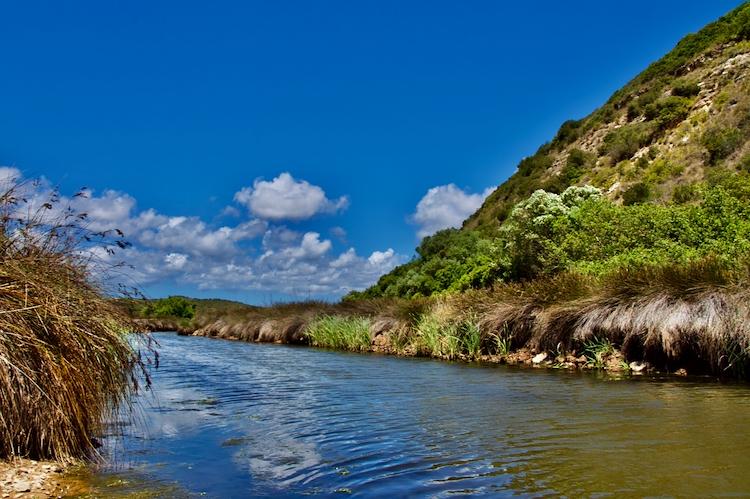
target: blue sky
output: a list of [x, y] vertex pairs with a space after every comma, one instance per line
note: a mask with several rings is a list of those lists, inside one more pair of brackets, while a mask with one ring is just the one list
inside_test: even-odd
[[420, 236], [460, 220], [480, 203], [484, 193], [510, 176], [519, 160], [551, 138], [563, 120], [582, 117], [685, 36], [740, 4], [736, 1], [523, 2], [477, 1], [321, 1], [250, 2], [6, 2], [0, 5], [0, 68], [0, 163], [29, 178], [41, 175], [70, 195], [83, 185], [91, 189], [85, 208], [128, 230], [136, 249], [126, 257], [136, 268], [130, 276], [153, 297], [171, 293], [233, 298], [257, 303], [307, 297], [336, 298], [348, 289], [365, 286], [390, 267], [409, 258]]

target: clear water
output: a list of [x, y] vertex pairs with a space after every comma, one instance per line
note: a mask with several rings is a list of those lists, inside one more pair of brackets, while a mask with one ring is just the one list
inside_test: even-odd
[[341, 353], [300, 347], [250, 344], [161, 333], [155, 335], [161, 346], [161, 367], [153, 374], [154, 392], [141, 398], [135, 423], [123, 426], [124, 438], [108, 439], [106, 448], [116, 464], [100, 473], [100, 477], [134, 477], [148, 488], [169, 487], [166, 496], [241, 497], [359, 496], [364, 497], [443, 497], [459, 495], [680, 496], [750, 495], [750, 388], [746, 385], [682, 379], [613, 379], [587, 374]]

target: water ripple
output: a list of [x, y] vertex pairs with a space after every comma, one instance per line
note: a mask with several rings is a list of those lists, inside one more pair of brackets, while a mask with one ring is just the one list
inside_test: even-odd
[[160, 334], [162, 367], [153, 373], [154, 391], [142, 398], [133, 424], [114, 424], [106, 445], [118, 471], [129, 468], [147, 474], [160, 483], [175, 482], [191, 493], [217, 497], [332, 495], [344, 492], [357, 496], [419, 496], [442, 497], [485, 495], [683, 495], [750, 494], [750, 440], [744, 432], [750, 422], [750, 393], [745, 385], [724, 385], [665, 379], [615, 382], [589, 375], [350, 354], [274, 345], [257, 345]]

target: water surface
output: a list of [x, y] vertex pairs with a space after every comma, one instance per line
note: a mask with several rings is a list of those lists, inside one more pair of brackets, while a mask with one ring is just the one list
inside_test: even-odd
[[167, 485], [169, 498], [178, 495], [211, 497], [390, 496], [452, 497], [457, 495], [680, 496], [750, 495], [750, 391], [745, 384], [721, 384], [706, 380], [662, 379], [613, 379], [589, 374], [341, 353], [301, 347], [251, 344], [159, 333], [161, 365], [153, 374], [153, 392], [141, 398], [135, 422], [121, 428], [124, 438], [107, 439], [106, 449], [116, 464], [100, 473], [100, 478], [113, 475], [144, 479], [154, 488]]

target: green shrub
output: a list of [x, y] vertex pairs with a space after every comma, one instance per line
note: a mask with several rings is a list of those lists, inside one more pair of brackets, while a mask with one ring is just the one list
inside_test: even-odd
[[697, 200], [700, 195], [700, 186], [695, 183], [690, 184], [681, 184], [674, 187], [672, 198], [673, 202], [679, 204], [683, 204]]
[[697, 82], [689, 80], [678, 80], [673, 87], [671, 92], [673, 96], [682, 97], [693, 97], [699, 94], [701, 89]]
[[518, 173], [524, 177], [528, 177], [535, 173], [542, 173], [549, 169], [552, 165], [552, 158], [544, 154], [537, 153], [532, 156], [523, 159], [518, 166]]
[[172, 296], [167, 298], [152, 301], [143, 308], [142, 313], [143, 317], [160, 318], [175, 317], [185, 319], [192, 319], [195, 315], [195, 303], [186, 298], [179, 296]]
[[653, 121], [659, 130], [664, 130], [672, 127], [684, 120], [688, 116], [693, 103], [691, 99], [684, 97], [670, 96], [659, 100], [647, 106], [644, 111], [647, 120]]
[[646, 108], [658, 99], [661, 95], [661, 90], [655, 87], [633, 99], [628, 106], [627, 111], [627, 118], [631, 121], [644, 114]]
[[625, 125], [608, 133], [605, 137], [600, 153], [604, 155], [608, 155], [615, 163], [632, 157], [637, 151], [651, 142], [653, 135], [653, 130], [650, 124], [646, 123], [638, 123], [636, 124]]
[[622, 197], [623, 201], [623, 205], [628, 206], [643, 203], [649, 200], [651, 193], [651, 189], [648, 183], [640, 182], [631, 186], [623, 192]]
[[701, 139], [701, 143], [705, 147], [709, 154], [709, 160], [713, 165], [729, 156], [741, 145], [743, 138], [742, 132], [736, 128], [732, 127], [713, 127], [705, 131]]
[[561, 126], [557, 133], [553, 142], [559, 147], [564, 146], [573, 142], [579, 138], [581, 134], [581, 127], [583, 123], [583, 120], [566, 120]]
[[596, 160], [596, 156], [576, 148], [570, 151], [565, 164], [558, 175], [551, 180], [544, 188], [550, 192], [559, 193], [563, 191], [568, 187], [576, 183], [586, 172], [591, 170], [595, 164]]
[[476, 318], [473, 317], [466, 320], [461, 324], [460, 329], [461, 348], [462, 352], [470, 358], [475, 360], [480, 358], [482, 346], [482, 335], [481, 330], [477, 322]]
[[747, 154], [746, 154], [739, 160], [738, 165], [738, 169], [739, 169], [744, 172], [750, 173], [750, 153], [749, 153]]

